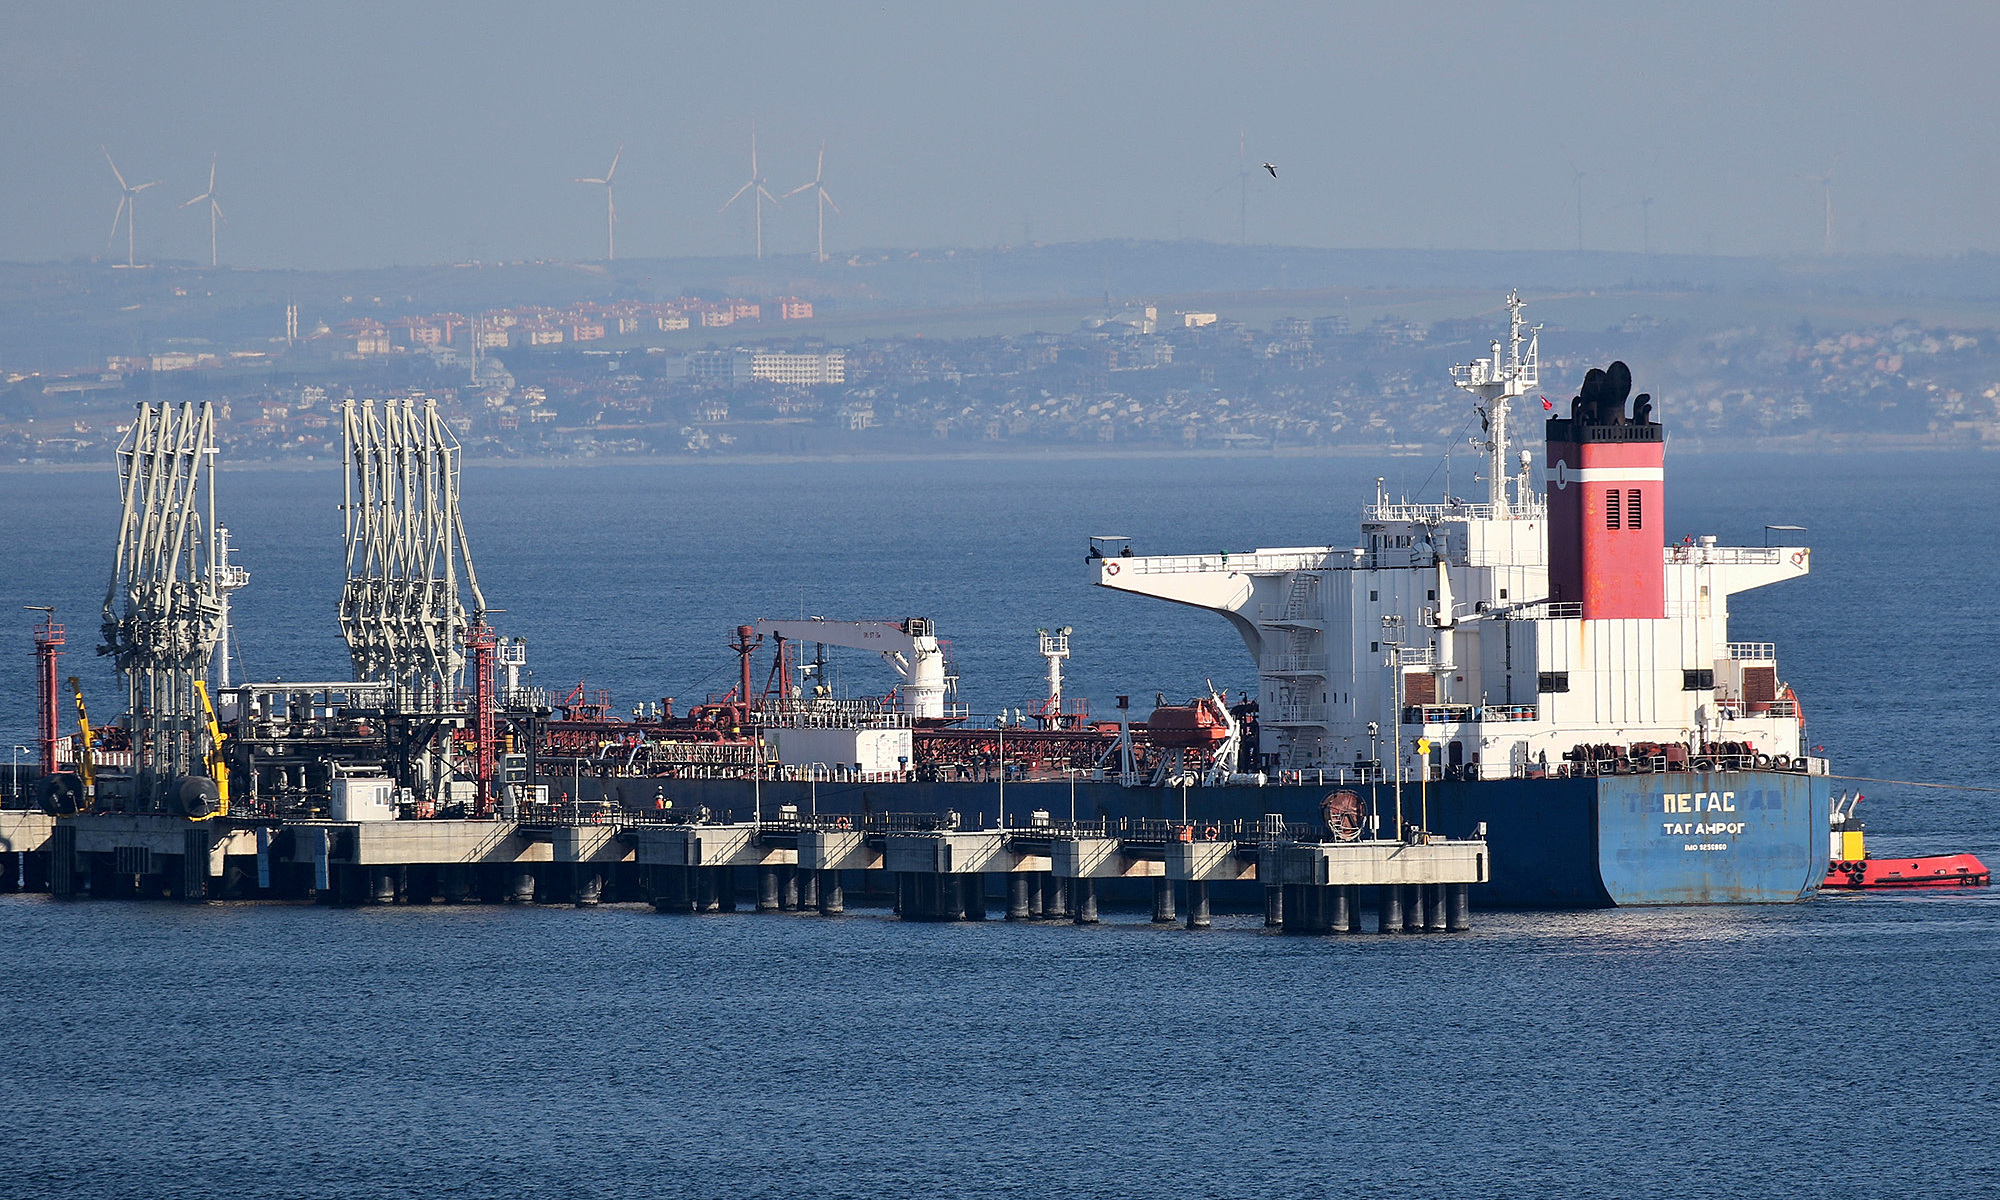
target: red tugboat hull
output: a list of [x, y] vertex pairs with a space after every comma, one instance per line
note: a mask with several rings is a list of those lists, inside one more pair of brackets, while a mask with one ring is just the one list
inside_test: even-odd
[[1971, 854], [1956, 854], [1841, 861], [1831, 862], [1823, 887], [1828, 889], [1849, 890], [1952, 886], [1990, 886], [1992, 874], [1979, 858]]

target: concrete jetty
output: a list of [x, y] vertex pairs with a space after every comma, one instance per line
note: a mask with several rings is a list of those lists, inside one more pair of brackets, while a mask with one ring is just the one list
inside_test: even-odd
[[664, 914], [732, 911], [747, 889], [758, 911], [841, 914], [853, 889], [887, 901], [905, 921], [985, 921], [997, 903], [1005, 919], [1097, 923], [1106, 885], [1128, 900], [1151, 892], [1153, 921], [1203, 929], [1213, 921], [1212, 885], [1262, 886], [1266, 925], [1292, 933], [1357, 933], [1365, 901], [1372, 900], [1380, 932], [1457, 932], [1470, 928], [1468, 887], [1488, 880], [1487, 844], [1478, 839], [1312, 840], [1273, 816], [1223, 829], [1152, 821], [1061, 823], [970, 830], [932, 815], [875, 815], [857, 827], [847, 815], [755, 822], [671, 820], [646, 812], [547, 813], [510, 820], [416, 819], [357, 821], [210, 818], [91, 813], [69, 816], [0, 811], [0, 887], [74, 897], [306, 900], [332, 904], [648, 902]]

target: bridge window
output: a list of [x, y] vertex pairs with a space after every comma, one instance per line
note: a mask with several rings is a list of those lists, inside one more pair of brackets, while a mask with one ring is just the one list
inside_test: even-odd
[[1606, 490], [1605, 499], [1606, 529], [1616, 530], [1621, 528], [1620, 498], [1620, 491], [1614, 488]]
[[1569, 691], [1569, 680], [1567, 671], [1538, 673], [1538, 691], [1542, 693], [1565, 693]]
[[1713, 690], [1715, 685], [1713, 669], [1683, 669], [1683, 691], [1706, 691]]

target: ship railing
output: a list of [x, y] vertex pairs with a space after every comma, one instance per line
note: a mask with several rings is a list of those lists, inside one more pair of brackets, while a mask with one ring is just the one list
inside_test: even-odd
[[1324, 725], [1327, 720], [1327, 710], [1325, 706], [1299, 703], [1281, 703], [1276, 709], [1274, 715], [1266, 720], [1273, 724], [1297, 724]]
[[1669, 563], [1696, 565], [1776, 565], [1782, 563], [1787, 555], [1798, 553], [1797, 549], [1782, 547], [1726, 547], [1682, 544], [1665, 546], [1665, 561]]
[[1520, 722], [1540, 719], [1537, 705], [1490, 705], [1432, 705], [1410, 706], [1405, 709], [1404, 725], [1416, 725]]
[[1547, 511], [1545, 501], [1534, 499], [1498, 506], [1488, 503], [1457, 502], [1434, 504], [1383, 502], [1364, 505], [1363, 520], [1385, 522], [1408, 522], [1431, 524], [1453, 520], [1493, 520], [1497, 519], [1546, 520]]
[[1732, 660], [1743, 661], [1766, 662], [1775, 661], [1775, 642], [1729, 642], [1727, 646], [1728, 655]]
[[1330, 565], [1332, 551], [1317, 551], [1291, 554], [1227, 554], [1176, 556], [1144, 556], [1107, 558], [1103, 562], [1116, 565], [1135, 574], [1175, 574], [1209, 572], [1275, 572], [1322, 569]]
[[1562, 602], [1544, 601], [1505, 609], [1493, 614], [1504, 620], [1568, 620], [1581, 619], [1581, 606], [1579, 602]]
[[1378, 764], [1360, 763], [1314, 768], [1297, 768], [1280, 770], [1271, 779], [1279, 786], [1351, 787], [1391, 781], [1389, 773]]
[[1315, 674], [1323, 675], [1328, 668], [1328, 657], [1323, 655], [1286, 655], [1275, 658], [1266, 669], [1267, 673], [1280, 674], [1284, 673]]

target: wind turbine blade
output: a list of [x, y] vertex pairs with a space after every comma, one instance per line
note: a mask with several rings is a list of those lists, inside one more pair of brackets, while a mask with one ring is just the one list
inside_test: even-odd
[[604, 179], [605, 184], [609, 184], [615, 173], [616, 168], [622, 156], [623, 145], [621, 144], [614, 154], [614, 157]]
[[116, 229], [123, 217], [129, 197], [121, 196], [107, 239], [107, 251], [108, 253], [115, 238]]
[[824, 165], [824, 159], [826, 146], [826, 142], [823, 138], [819, 151], [818, 159], [815, 178], [816, 183], [823, 181]]
[[213, 215], [226, 222], [228, 219], [221, 209], [218, 202], [211, 198], [210, 203]]
[[104, 153], [108, 163], [113, 171], [121, 189], [126, 189], [127, 185], [121, 173], [116, 166], [114, 161], [109, 154], [108, 148], [101, 145], [101, 149]]
[[816, 186], [817, 180], [813, 181], [809, 181], [783, 194], [785, 198], [789, 198], [802, 192], [809, 190]]
[[159, 185], [162, 181], [154, 180], [129, 189], [135, 194], [148, 188]]
[[837, 213], [841, 211], [830, 194], [822, 187], [819, 192], [819, 197]]
[[589, 184], [603, 185], [608, 184], [608, 180], [601, 178], [574, 177], [574, 181]]
[[753, 181], [744, 185], [725, 202], [718, 212], [726, 211], [736, 200], [757, 185]]
[[759, 194], [772, 202], [774, 206], [780, 206], [780, 201], [768, 191], [760, 184], [757, 188]]
[[212, 195], [215, 185], [216, 165], [219, 154], [212, 154], [211, 169], [209, 184], [207, 191]]
[[201, 202], [205, 200], [211, 200], [211, 194], [205, 193], [180, 204], [178, 208], [185, 208]]

